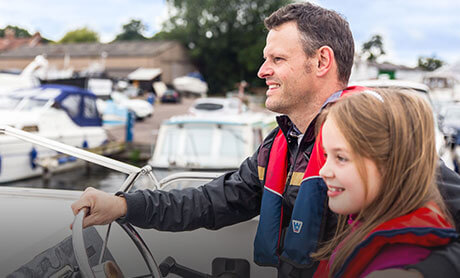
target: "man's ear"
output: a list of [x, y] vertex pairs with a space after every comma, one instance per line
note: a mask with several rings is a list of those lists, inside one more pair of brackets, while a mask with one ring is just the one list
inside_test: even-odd
[[334, 52], [331, 47], [327, 46], [323, 46], [318, 49], [316, 54], [317, 56], [317, 60], [318, 64], [317, 65], [316, 72], [318, 77], [326, 75], [331, 69], [334, 63], [335, 58], [334, 56]]

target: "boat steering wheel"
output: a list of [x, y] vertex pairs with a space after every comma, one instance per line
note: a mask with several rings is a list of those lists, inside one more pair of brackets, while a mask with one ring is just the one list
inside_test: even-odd
[[[96, 278], [96, 274], [94, 273], [94, 269], [90, 266], [88, 257], [85, 246], [83, 235], [83, 220], [88, 209], [84, 208], [76, 215], [73, 223], [72, 234], [72, 243], [75, 256], [79, 269], [83, 277], [87, 277]], [[125, 224], [117, 223], [125, 232], [130, 238], [143, 258], [145, 263], [148, 268], [150, 273], [147, 277], [154, 277], [161, 278], [162, 276], [159, 267], [149, 249], [141, 237], [131, 225], [126, 223]], [[102, 248], [99, 263], [100, 265], [104, 253], [109, 235], [111, 224], [109, 224]]]

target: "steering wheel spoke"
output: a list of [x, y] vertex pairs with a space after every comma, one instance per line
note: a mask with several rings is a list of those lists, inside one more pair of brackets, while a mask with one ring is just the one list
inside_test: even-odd
[[[111, 224], [109, 224], [102, 246], [101, 254], [97, 265], [92, 267], [89, 262], [88, 256], [86, 251], [83, 233], [83, 221], [87, 210], [84, 208], [76, 215], [73, 223], [72, 236], [72, 243], [76, 260], [80, 271], [83, 277], [87, 277], [96, 278], [95, 270], [99, 271], [101, 270], [95, 268], [102, 268], [102, 258], [103, 259], [110, 233], [111, 228]], [[154, 277], [161, 278], [162, 276], [159, 267], [149, 249], [141, 237], [131, 225], [117, 222], [117, 223], [129, 237], [134, 244], [141, 255], [150, 273], [139, 277]], [[113, 261], [113, 265], [106, 266], [116, 271], [118, 267]]]

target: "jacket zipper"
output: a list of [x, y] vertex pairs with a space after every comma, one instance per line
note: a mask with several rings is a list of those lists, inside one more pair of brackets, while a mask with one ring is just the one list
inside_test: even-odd
[[[300, 147], [299, 145], [297, 151], [295, 155], [294, 161], [289, 170], [286, 180], [285, 187], [283, 193], [283, 198], [284, 198], [291, 180], [294, 170], [296, 163], [297, 158], [299, 151]], [[278, 248], [278, 255], [281, 255], [284, 247], [284, 241], [287, 228], [289, 225], [287, 227], [283, 227], [281, 230], [281, 234], [279, 243]], [[284, 221], [284, 215], [281, 215], [281, 225]]]

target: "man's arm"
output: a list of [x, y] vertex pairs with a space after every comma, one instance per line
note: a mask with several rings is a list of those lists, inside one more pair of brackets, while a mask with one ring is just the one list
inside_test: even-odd
[[437, 250], [433, 251], [429, 257], [425, 260], [418, 263], [414, 265], [407, 266], [406, 269], [414, 269], [421, 273], [425, 278], [436, 277], [450, 278], [451, 277], [460, 277], [460, 241], [458, 240], [451, 243], [444, 248]]
[[460, 175], [459, 175], [447, 167], [441, 159], [438, 168], [437, 182], [440, 192], [442, 195], [445, 203], [454, 220], [457, 232], [460, 232]]
[[83, 223], [84, 227], [95, 225], [107, 224], [119, 218], [123, 221], [127, 221], [134, 225], [144, 228], [153, 228], [168, 231], [180, 231], [191, 230], [203, 227], [210, 229], [216, 229], [250, 219], [259, 214], [262, 191], [261, 184], [258, 177], [257, 161], [258, 152], [246, 159], [236, 171], [227, 173], [216, 179], [198, 188], [187, 188], [180, 190], [162, 191], [140, 190], [133, 193], [126, 193], [118, 192], [117, 196], [92, 188], [88, 188], [79, 199], [72, 204], [73, 213], [77, 214], [84, 206], [90, 210]]
[[227, 173], [201, 187], [167, 191], [157, 190], [140, 190], [133, 193], [123, 193], [127, 204], [127, 213], [123, 220], [139, 227], [170, 231], [180, 231], [191, 230], [199, 228], [218, 229], [222, 227], [248, 220], [259, 214], [262, 189], [258, 178], [257, 165], [257, 151], [253, 156], [246, 159], [237, 171]]
[[[442, 277], [446, 278], [451, 277], [460, 277], [460, 241], [458, 240], [451, 243], [445, 247], [434, 251], [431, 254], [427, 259], [414, 265], [405, 267], [408, 269], [415, 269], [422, 273], [423, 277]], [[437, 177], [437, 184], [447, 206], [455, 222], [457, 232], [460, 231], [460, 176], [445, 166], [444, 162], [440, 161], [439, 170]]]

